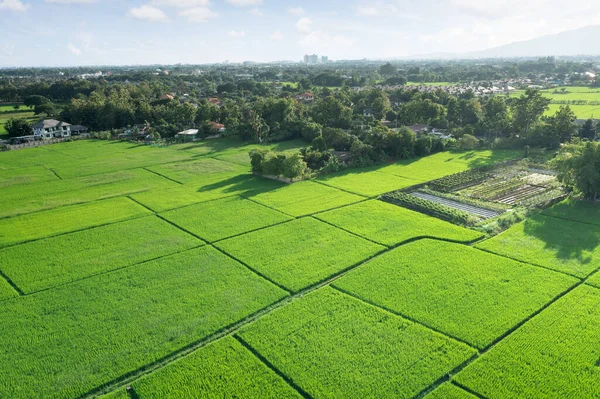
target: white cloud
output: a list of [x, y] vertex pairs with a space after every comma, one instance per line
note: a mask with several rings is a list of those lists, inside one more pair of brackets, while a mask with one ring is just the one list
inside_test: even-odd
[[69, 43], [68, 46], [67, 46], [70, 52], [75, 55], [81, 55], [81, 49], [80, 49], [71, 43]]
[[248, 11], [248, 12], [253, 15], [259, 17], [260, 17], [264, 16], [264, 12], [260, 9], [258, 8], [254, 8]]
[[301, 7], [290, 7], [292, 8], [288, 8], [287, 12], [292, 15], [296, 16], [300, 16], [305, 14], [305, 10]]
[[380, 14], [380, 10], [378, 7], [370, 5], [361, 5], [363, 6], [358, 6], [356, 7], [356, 11], [357, 15], [362, 16], [379, 16]]
[[143, 5], [143, 6], [135, 8], [130, 9], [128, 15], [135, 18], [140, 19], [156, 22], [160, 22], [168, 20], [167, 16], [161, 9], [148, 5]]
[[307, 17], [302, 17], [304, 18], [300, 18], [296, 24], [296, 28], [299, 32], [304, 33], [310, 33], [312, 30], [312, 26], [313, 24], [311, 19]]
[[319, 30], [316, 30], [311, 32], [298, 42], [301, 45], [313, 51], [320, 53], [333, 50], [336, 51], [342, 51], [348, 49], [354, 45], [354, 39], [347, 36], [339, 35]]
[[153, 0], [152, 3], [153, 4], [161, 6], [168, 6], [180, 8], [205, 7], [211, 4], [209, 0]]
[[276, 41], [282, 41], [284, 38], [283, 34], [279, 31], [275, 31], [271, 36], [271, 40]]
[[0, 3], [0, 10], [4, 9], [12, 11], [25, 11], [29, 8], [29, 4], [25, 4], [23, 3], [19, 0], [1, 0]]
[[235, 6], [240, 7], [257, 6], [262, 5], [263, 1], [264, 0], [226, 0], [226, 2]]
[[43, 0], [47, 3], [66, 4], [90, 4], [95, 2], [97, 0]]
[[205, 22], [211, 19], [213, 19], [219, 16], [219, 14], [213, 11], [207, 7], [197, 7], [180, 11], [179, 14], [180, 16], [185, 17], [191, 22]]
[[246, 35], [245, 31], [238, 31], [232, 30], [228, 32], [228, 36], [230, 37], [237, 38], [241, 38], [246, 36]]

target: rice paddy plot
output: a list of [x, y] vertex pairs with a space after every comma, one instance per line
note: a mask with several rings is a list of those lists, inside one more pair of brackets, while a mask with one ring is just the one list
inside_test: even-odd
[[462, 162], [447, 162], [440, 159], [429, 159], [429, 157], [401, 161], [397, 163], [382, 167], [377, 170], [379, 172], [410, 179], [421, 181], [431, 181], [442, 177], [471, 169], [468, 163]]
[[117, 269], [201, 245], [201, 241], [166, 222], [154, 216], [150, 216], [55, 237], [6, 248], [0, 250], [0, 268], [24, 293], [30, 293], [67, 283], [96, 274]]
[[595, 226], [539, 215], [527, 219], [493, 238], [480, 243], [476, 247], [498, 254], [533, 264], [545, 267], [582, 278], [587, 276], [600, 268], [600, 226]]
[[490, 166], [500, 162], [514, 160], [524, 156], [524, 151], [516, 150], [474, 150], [470, 151], [447, 151], [434, 154], [427, 157], [427, 159], [455, 163], [453, 162], [467, 163], [471, 168], [487, 166]]
[[317, 181], [326, 185], [368, 197], [372, 197], [422, 183], [421, 181], [412, 180], [374, 171], [363, 171], [359, 170], [351, 170], [323, 176], [318, 178]]
[[328, 287], [325, 287], [267, 315], [256, 322], [240, 330], [237, 334], [254, 349], [310, 395], [317, 398], [354, 398], [377, 397], [411, 398], [476, 353], [472, 348], [387, 312], [383, 311]]
[[0, 276], [0, 301], [18, 296], [18, 294], [3, 277]]
[[252, 199], [262, 204], [276, 209], [280, 211], [296, 217], [313, 214], [319, 212], [358, 202], [364, 200], [364, 197], [352, 194], [330, 187], [310, 181], [304, 181], [284, 186], [278, 189], [254, 195]]
[[591, 202], [579, 201], [568, 199], [550, 208], [543, 211], [543, 214], [560, 218], [584, 223], [593, 224], [600, 226], [600, 204], [595, 204]]
[[124, 197], [116, 198], [69, 206], [17, 216], [16, 217], [0, 219], [0, 247], [27, 241], [43, 238], [121, 221], [151, 214], [146, 208]]
[[30, 166], [32, 167], [16, 168], [10, 169], [2, 172], [0, 176], [0, 188], [4, 188], [15, 185], [24, 185], [34, 183], [54, 180], [55, 181], [60, 179], [51, 171], [41, 166]]
[[121, 196], [149, 190], [158, 190], [176, 186], [177, 184], [147, 171], [138, 169], [83, 177], [71, 179], [36, 183], [23, 186], [10, 186], [2, 189], [2, 196], [0, 196], [0, 217], [14, 216], [42, 210], [55, 208], [60, 206], [78, 204], [96, 200]]
[[245, 263], [261, 274], [292, 291], [298, 291], [328, 278], [359, 262], [372, 256], [385, 248], [312, 218], [303, 218], [219, 242], [215, 245]]
[[380, 256], [333, 283], [337, 287], [364, 300], [422, 323], [481, 349], [486, 347], [560, 294], [580, 281], [562, 274], [527, 265], [461, 245], [429, 240], [422, 240], [396, 249]]
[[0, 170], [5, 170], [23, 168], [28, 168], [34, 166], [43, 166], [53, 161], [65, 158], [75, 160], [76, 158], [62, 154], [48, 148], [66, 144], [61, 142], [60, 144], [22, 149], [15, 151], [8, 151], [0, 152]]
[[0, 397], [19, 399], [41, 397], [74, 398], [159, 360], [243, 319], [285, 297], [285, 292], [257, 276], [238, 263], [211, 247], [204, 247], [115, 272], [105, 274], [37, 294], [4, 301], [0, 307], [0, 320], [11, 320], [2, 324], [3, 337], [0, 343]]
[[178, 185], [166, 190], [149, 191], [133, 194], [131, 198], [156, 212], [162, 212], [202, 202], [238, 195], [242, 195], [250, 197], [259, 193], [274, 190], [283, 187], [283, 183], [247, 174], [241, 174], [230, 178], [226, 178], [198, 187], [194, 185]]
[[315, 215], [319, 219], [351, 232], [360, 236], [387, 246], [392, 246], [408, 240], [420, 237], [433, 237], [455, 241], [466, 242], [471, 242], [483, 237], [482, 233], [460, 227], [444, 221], [388, 203], [376, 200], [371, 200]]
[[291, 140], [268, 145], [256, 144], [249, 144], [240, 148], [239, 147], [232, 150], [226, 150], [213, 155], [215, 159], [217, 159], [249, 167], [251, 166], [249, 152], [253, 149], [269, 149], [275, 152], [286, 153], [295, 153], [299, 152], [301, 148], [309, 145], [310, 144], [303, 140]]
[[291, 217], [251, 201], [238, 197], [231, 197], [223, 199], [206, 202], [163, 213], [161, 216], [177, 225], [207, 241], [212, 242], [261, 228], [291, 220]]
[[535, 398], [540, 399], [563, 398], [600, 398], [600, 368], [598, 364], [600, 356], [600, 290], [582, 285], [565, 296], [536, 316], [458, 374], [455, 378], [459, 383], [488, 398]]
[[220, 181], [237, 176], [241, 174], [245, 174], [249, 172], [248, 168], [235, 164], [211, 158], [203, 158], [198, 160], [187, 162], [175, 163], [152, 166], [147, 169], [161, 175], [184, 184], [193, 184], [197, 185], [204, 184], [208, 184], [216, 181]]
[[474, 395], [456, 386], [449, 382], [445, 382], [429, 394], [423, 399], [477, 399], [477, 396]]
[[[289, 398], [302, 399], [301, 395], [288, 385], [283, 379], [270, 369], [234, 338], [226, 337], [164, 367], [157, 371], [130, 384], [135, 394], [144, 399], [179, 399], [234, 398], [241, 397], [251, 399], [279, 399]], [[101, 397], [105, 399], [131, 399], [124, 387], [114, 393]]]

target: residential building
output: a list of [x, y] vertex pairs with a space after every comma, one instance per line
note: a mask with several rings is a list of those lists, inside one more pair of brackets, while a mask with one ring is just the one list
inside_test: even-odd
[[52, 119], [46, 119], [48, 120], [43, 120], [37, 123], [32, 126], [34, 132], [34, 136], [38, 139], [62, 138], [71, 136], [71, 125], [67, 123]]
[[176, 134], [175, 136], [178, 140], [186, 142], [193, 141], [196, 137], [199, 131], [198, 129], [190, 129], [183, 131]]
[[314, 95], [310, 92], [307, 92], [300, 94], [295, 97], [297, 101], [313, 102], [314, 100]]

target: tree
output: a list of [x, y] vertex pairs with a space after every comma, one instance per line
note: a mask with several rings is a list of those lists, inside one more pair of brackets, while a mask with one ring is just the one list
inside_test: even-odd
[[514, 99], [513, 100], [510, 106], [513, 117], [513, 126], [518, 133], [525, 134], [529, 133], [530, 130], [538, 125], [551, 100], [544, 97], [539, 90], [533, 89], [527, 89], [525, 93], [518, 98]]
[[382, 76], [386, 76], [395, 75], [397, 72], [397, 68], [392, 65], [392, 64], [388, 62], [380, 67], [380, 73]]
[[479, 145], [479, 140], [475, 137], [469, 134], [465, 134], [464, 136], [459, 139], [459, 142], [462, 150], [472, 150], [478, 147]]
[[49, 99], [43, 96], [39, 95], [32, 95], [26, 97], [23, 102], [25, 106], [32, 108], [36, 106], [39, 106], [46, 103], [49, 103], [50, 101]]
[[544, 147], [551, 148], [558, 148], [561, 142], [569, 142], [576, 133], [577, 129], [574, 123], [576, 116], [569, 106], [561, 106], [554, 116], [545, 118], [547, 125], [542, 128], [533, 131], [540, 142], [538, 144]]
[[32, 135], [33, 131], [31, 125], [24, 119], [11, 118], [6, 122], [5, 127], [9, 137], [16, 137]]
[[315, 122], [327, 127], [342, 128], [342, 129], [349, 128], [352, 118], [352, 109], [346, 106], [338, 99], [332, 96], [330, 96], [323, 100], [316, 103], [312, 109], [312, 115]]
[[585, 198], [594, 201], [598, 200], [600, 192], [600, 143], [590, 142], [585, 142], [581, 144], [570, 144], [562, 147], [557, 157], [554, 162], [558, 172], [558, 178], [566, 187], [570, 188], [577, 193], [581, 193]]
[[298, 178], [304, 176], [308, 168], [302, 157], [300, 153], [296, 153], [287, 155], [283, 163], [282, 173], [284, 177], [291, 179]]
[[596, 134], [596, 129], [594, 125], [594, 121], [592, 119], [588, 119], [584, 124], [579, 130], [579, 135], [581, 139], [587, 139], [591, 141], [595, 140]]
[[53, 116], [57, 111], [57, 110], [54, 104], [50, 102], [49, 102], [38, 105], [37, 104], [34, 108], [34, 113], [35, 115], [42, 114], [42, 113], [47, 115], [48, 116]]
[[492, 96], [483, 106], [483, 118], [482, 123], [485, 130], [485, 133], [488, 139], [493, 140], [500, 136], [508, 135], [510, 128], [510, 118], [507, 105], [504, 99], [499, 96]]
[[389, 100], [386, 96], [386, 98], [377, 97], [373, 102], [371, 107], [373, 116], [377, 120], [381, 120], [385, 117], [387, 112], [391, 109]]

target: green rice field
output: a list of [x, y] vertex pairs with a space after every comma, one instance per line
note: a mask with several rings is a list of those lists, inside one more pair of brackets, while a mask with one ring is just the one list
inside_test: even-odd
[[600, 207], [571, 199], [531, 216], [494, 237], [378, 200], [380, 195], [467, 170], [523, 157], [520, 151], [443, 152], [431, 156], [334, 173], [291, 184], [251, 175], [248, 151], [266, 147], [278, 152], [296, 151], [307, 144], [298, 140], [261, 146], [229, 138], [159, 147], [112, 141], [82, 140], [0, 153], [0, 394], [0, 398], [114, 399], [265, 398], [413, 398], [417, 399], [530, 398], [600, 398]]

